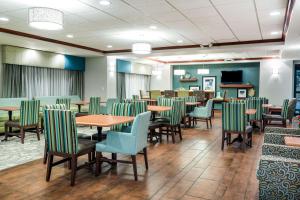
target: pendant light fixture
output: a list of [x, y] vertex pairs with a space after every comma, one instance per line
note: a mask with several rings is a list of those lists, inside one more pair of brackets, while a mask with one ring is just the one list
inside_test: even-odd
[[34, 8], [29, 8], [28, 13], [28, 17], [29, 25], [35, 28], [45, 30], [59, 30], [63, 29], [63, 16], [64, 18], [63, 12], [62, 12], [59, 10], [50, 8], [42, 7], [32, 7]]

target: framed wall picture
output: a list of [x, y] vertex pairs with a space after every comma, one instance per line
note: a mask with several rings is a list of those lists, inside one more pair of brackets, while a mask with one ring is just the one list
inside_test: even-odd
[[203, 76], [202, 79], [202, 84], [203, 90], [208, 91], [213, 91], [215, 94], [216, 90], [216, 76]]
[[247, 89], [237, 89], [237, 98], [247, 98]]
[[189, 88], [189, 90], [194, 91], [200, 90], [202, 88], [198, 85], [190, 85]]

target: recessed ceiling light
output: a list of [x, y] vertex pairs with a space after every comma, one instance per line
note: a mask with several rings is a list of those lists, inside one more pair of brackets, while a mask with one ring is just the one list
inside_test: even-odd
[[177, 40], [177, 43], [183, 43], [183, 41], [181, 40]]
[[107, 48], [112, 48], [114, 46], [111, 45], [107, 45]]
[[275, 16], [280, 15], [280, 12], [278, 11], [272, 11], [274, 12], [270, 12], [271, 17], [272, 16]]
[[112, 3], [110, 1], [106, 0], [100, 0], [99, 3], [99, 4], [104, 6], [108, 6]]
[[5, 17], [0, 17], [0, 21], [7, 21], [5, 22], [9, 21], [9, 19]]
[[149, 26], [150, 29], [156, 30], [157, 28], [157, 26], [153, 25]]
[[273, 31], [272, 33], [271, 31], [271, 35], [277, 35], [281, 33], [277, 31]]
[[69, 38], [73, 38], [75, 37], [71, 34], [67, 34], [69, 35], [67, 35], [65, 36]]

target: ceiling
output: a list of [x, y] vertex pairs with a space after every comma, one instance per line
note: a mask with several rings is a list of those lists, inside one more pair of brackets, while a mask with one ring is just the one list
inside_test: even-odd
[[[133, 42], [144, 41], [151, 43], [153, 47], [159, 47], [179, 45], [186, 45], [203, 44], [252, 40], [262, 40], [276, 38], [281, 38], [286, 8], [287, 4], [287, 0], [174, 0], [111, 0], [111, 5], [107, 7], [100, 5], [98, 0], [0, 0], [0, 17], [6, 17], [11, 20], [8, 22], [0, 22], [0, 27], [33, 34], [54, 39], [104, 50], [130, 49]], [[28, 8], [37, 6], [49, 7], [58, 9], [64, 12], [64, 29], [60, 31], [43, 31], [31, 28], [27, 23]], [[4, 39], [8, 37], [1, 35], [0, 40], [1, 44], [7, 43]], [[270, 13], [276, 11], [280, 14], [272, 17]], [[72, 34], [75, 38], [67, 38], [66, 34]], [[157, 29], [153, 30], [148, 27], [153, 24]], [[272, 36], [271, 32], [278, 32]], [[112, 48], [108, 48], [107, 45], [112, 45]], [[180, 39], [182, 43], [178, 43]], [[23, 43], [19, 41], [15, 43]]]

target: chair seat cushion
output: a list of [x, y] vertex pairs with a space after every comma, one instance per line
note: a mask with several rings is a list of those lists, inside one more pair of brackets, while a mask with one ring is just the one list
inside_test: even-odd
[[87, 149], [95, 147], [95, 144], [98, 142], [96, 141], [91, 140], [79, 139], [78, 142], [78, 146], [79, 152], [82, 151], [86, 150]]
[[267, 114], [263, 114], [263, 118], [265, 119], [272, 120], [283, 120], [283, 117], [280, 115]]
[[151, 129], [155, 129], [161, 127], [161, 122], [159, 121], [150, 121], [149, 126], [150, 131]]

